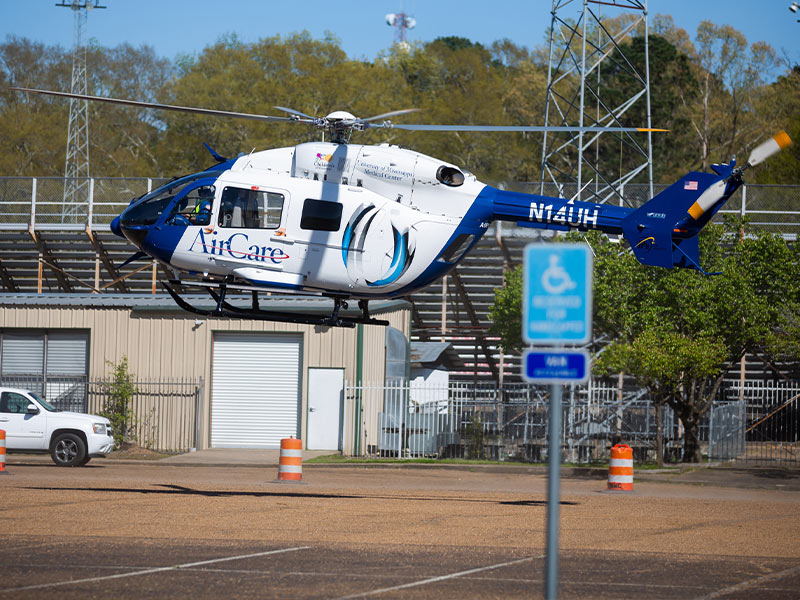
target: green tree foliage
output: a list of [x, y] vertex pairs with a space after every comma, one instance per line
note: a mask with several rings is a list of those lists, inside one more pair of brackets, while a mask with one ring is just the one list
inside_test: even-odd
[[[692, 143], [689, 114], [681, 101], [695, 97], [696, 82], [688, 56], [680, 51], [664, 37], [652, 34], [649, 38], [649, 56], [651, 123], [653, 127], [668, 129], [669, 134], [656, 134], [652, 136], [653, 150], [654, 180], [663, 183], [670, 183], [685, 173], [687, 169], [685, 150]], [[600, 75], [600, 94], [608, 106], [619, 106], [634, 94], [642, 89], [642, 84], [632, 73], [629, 63], [641, 74], [646, 73], [645, 48], [645, 38], [637, 34], [624, 47], [624, 56], [616, 50], [602, 68]], [[646, 104], [638, 101], [625, 113], [626, 123], [634, 126], [647, 126]], [[603, 158], [608, 164], [605, 168], [613, 169], [620, 160], [619, 144], [607, 144], [603, 148]], [[641, 157], [637, 157], [637, 163], [641, 163]], [[628, 169], [634, 165], [623, 165]]]
[[[180, 57], [174, 64], [156, 56], [150, 47], [88, 48], [89, 94], [262, 114], [281, 114], [274, 106], [286, 106], [314, 116], [344, 109], [362, 118], [401, 108], [419, 108], [419, 112], [395, 120], [409, 122], [468, 124], [537, 125], [543, 122], [548, 67], [540, 47], [532, 51], [504, 39], [487, 46], [451, 35], [405, 49], [395, 46], [372, 61], [348, 58], [332, 33], [316, 40], [305, 31], [246, 43], [229, 34], [195, 55]], [[798, 76], [796, 70], [767, 85], [775, 72], [775, 53], [763, 43], [748, 45], [741, 34], [729, 27], [703, 23], [693, 40], [668, 17], [655, 16], [649, 47], [653, 125], [672, 130], [654, 137], [656, 180], [666, 183], [689, 168], [745, 152], [781, 127], [798, 137]], [[90, 103], [90, 171], [95, 176], [174, 176], [209, 166], [211, 160], [201, 143], [206, 142], [225, 156], [319, 139], [319, 132], [310, 128], [130, 108]], [[0, 137], [5, 143], [0, 165], [2, 175], [63, 175], [69, 104], [65, 99], [11, 92], [9, 86], [67, 90], [70, 84], [71, 50], [9, 36], [0, 46]], [[541, 134], [378, 131], [355, 133], [352, 141], [368, 144], [386, 142], [402, 145], [459, 165], [486, 181], [514, 183], [540, 179]], [[639, 86], [626, 61], [644, 73], [644, 35], [624, 16], [603, 22], [608, 32], [630, 31], [622, 42], [628, 60], [614, 53], [598, 73], [607, 105], [615, 105]], [[635, 158], [630, 146], [610, 141], [598, 147], [600, 163], [610, 176]], [[758, 177], [772, 183], [797, 183], [798, 157], [796, 149], [784, 155]], [[636, 103], [624, 114], [625, 125], [645, 125], [644, 103]]]
[[795, 65], [787, 74], [779, 77], [776, 82], [763, 89], [759, 99], [759, 109], [766, 119], [783, 127], [795, 143], [789, 148], [769, 160], [758, 168], [755, 174], [757, 183], [792, 183], [797, 184], [800, 179], [800, 65]]
[[688, 47], [697, 85], [695, 94], [682, 96], [696, 137], [696, 147], [701, 168], [705, 171], [714, 157], [722, 155], [726, 158], [738, 153], [744, 153], [773, 132], [757, 107], [768, 77], [776, 71], [779, 62], [774, 51], [766, 42], [758, 42], [748, 45], [745, 35], [728, 25], [719, 25], [704, 20], [698, 27], [694, 43]]
[[[594, 317], [594, 338], [604, 342], [605, 349], [597, 356], [593, 367], [596, 376], [626, 372], [648, 389], [655, 402], [669, 404], [684, 425], [684, 461], [700, 461], [698, 425], [710, 406], [726, 373], [749, 351], [774, 358], [800, 357], [800, 255], [779, 236], [750, 232], [742, 222], [729, 221], [725, 227], [711, 225], [701, 233], [701, 258], [705, 269], [722, 273], [711, 277], [686, 269], [668, 270], [640, 265], [628, 250], [595, 233], [586, 237], [595, 252]], [[518, 273], [509, 278], [506, 287], [498, 291], [490, 313], [494, 322], [493, 329], [507, 349], [520, 348], [521, 303]]]
[[[0, 157], [0, 174], [9, 175], [64, 176], [69, 102], [61, 99], [11, 91], [10, 86], [70, 90], [72, 63], [71, 52], [58, 46], [46, 46], [24, 38], [10, 37], [0, 47], [0, 136], [6, 143]], [[160, 174], [155, 154], [162, 128], [156, 116], [144, 111], [126, 110], [90, 102], [89, 106], [90, 152], [90, 174], [106, 176], [144, 175]], [[90, 75], [89, 93], [148, 101], [154, 100], [167, 81], [171, 71], [170, 61], [158, 58], [150, 47], [135, 48], [126, 44], [112, 48], [90, 47], [87, 53], [87, 70]]]

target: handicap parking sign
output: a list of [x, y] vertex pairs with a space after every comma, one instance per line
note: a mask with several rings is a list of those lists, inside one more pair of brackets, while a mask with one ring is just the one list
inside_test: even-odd
[[542, 243], [526, 245], [524, 256], [523, 309], [522, 337], [528, 344], [547, 345], [574, 344], [578, 345], [588, 343], [591, 339], [592, 313], [592, 255], [588, 245], [577, 243]]

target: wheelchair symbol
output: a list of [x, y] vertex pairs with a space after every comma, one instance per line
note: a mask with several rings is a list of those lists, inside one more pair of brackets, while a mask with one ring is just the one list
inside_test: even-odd
[[557, 295], [573, 289], [577, 287], [576, 283], [572, 281], [568, 273], [559, 263], [559, 256], [554, 254], [549, 256], [549, 266], [543, 273], [541, 279], [541, 284], [545, 291], [550, 294]]

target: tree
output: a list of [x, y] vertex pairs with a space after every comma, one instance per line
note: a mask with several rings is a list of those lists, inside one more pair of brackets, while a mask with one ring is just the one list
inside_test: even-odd
[[697, 85], [697, 94], [692, 98], [684, 95], [683, 100], [691, 115], [691, 123], [699, 144], [699, 158], [703, 170], [708, 169], [709, 157], [721, 152], [730, 156], [738, 151], [747, 149], [763, 138], [764, 124], [754, 109], [760, 91], [765, 84], [766, 78], [775, 71], [779, 63], [774, 50], [765, 42], [757, 42], [749, 46], [745, 35], [728, 25], [716, 25], [710, 21], [704, 21], [698, 26], [692, 59]]
[[136, 423], [136, 418], [131, 409], [131, 402], [138, 391], [134, 382], [135, 376], [129, 370], [127, 355], [123, 355], [119, 362], [106, 361], [113, 373], [110, 380], [104, 384], [104, 393], [106, 397], [100, 415], [108, 418], [111, 424], [114, 440], [115, 448], [119, 449], [126, 439], [130, 439], [135, 435]]
[[[0, 157], [0, 175], [63, 176], [65, 165], [69, 101], [35, 94], [22, 94], [7, 88], [11, 86], [57, 90], [70, 90], [72, 64], [71, 52], [59, 46], [46, 46], [24, 38], [10, 37], [0, 45], [0, 135], [7, 143]], [[104, 176], [151, 176], [160, 170], [154, 153], [163, 129], [160, 121], [149, 112], [89, 103], [90, 159], [90, 174]], [[152, 48], [145, 46], [137, 48], [125, 44], [112, 48], [90, 47], [87, 54], [88, 93], [148, 101], [154, 100], [172, 72], [169, 61], [157, 58]]]
[[[600, 95], [609, 106], [618, 106], [642, 88], [642, 83], [630, 72], [629, 61], [641, 75], [645, 73], [645, 56], [649, 57], [651, 122], [653, 127], [669, 129], [669, 133], [653, 135], [653, 164], [655, 181], [670, 183], [687, 172], [686, 157], [686, 148], [691, 146], [691, 127], [687, 111], [681, 99], [691, 101], [695, 98], [697, 82], [692, 71], [690, 58], [664, 37], [650, 34], [647, 55], [644, 36], [634, 36], [623, 48], [624, 56], [615, 49], [609, 60], [602, 64]], [[614, 173], [614, 165], [622, 159], [634, 158], [637, 164], [641, 162], [641, 155], [626, 152], [626, 156], [620, 157], [620, 144], [607, 142], [603, 149], [607, 164], [605, 168]], [[646, 104], [643, 99], [632, 105], [625, 115], [626, 122], [634, 126], [647, 126]]]
[[[784, 128], [794, 142], [792, 146], [759, 167], [755, 174], [757, 183], [778, 184], [797, 184], [800, 167], [800, 65], [795, 65], [788, 73], [779, 77], [776, 82], [764, 88], [759, 98], [757, 110], [771, 123], [778, 124], [773, 129]], [[766, 130], [764, 134], [772, 134], [774, 130]]]
[[[669, 270], [640, 265], [631, 254], [598, 233], [586, 236], [595, 253], [595, 306], [594, 337], [607, 345], [593, 365], [595, 375], [602, 376], [624, 372], [633, 376], [641, 386], [647, 387], [655, 404], [667, 404], [673, 409], [684, 427], [684, 462], [697, 462], [701, 459], [698, 427], [719, 390], [725, 375], [747, 351], [774, 357], [800, 357], [800, 255], [779, 236], [751, 231], [741, 222], [730, 220], [724, 226], [710, 225], [701, 234], [701, 258], [705, 268], [722, 273], [709, 277], [685, 268]], [[520, 296], [508, 287], [496, 295], [490, 314], [495, 322], [493, 329], [506, 348], [520, 347], [519, 334]]]

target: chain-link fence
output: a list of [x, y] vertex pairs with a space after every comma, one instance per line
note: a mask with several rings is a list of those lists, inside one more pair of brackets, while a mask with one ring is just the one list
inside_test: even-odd
[[[354, 456], [463, 458], [539, 462], [547, 459], [547, 426], [549, 419], [549, 387], [523, 385], [499, 387], [452, 383], [446, 386], [399, 384], [392, 385], [346, 385], [343, 436], [345, 454]], [[767, 382], [747, 382], [744, 401], [739, 401], [739, 387], [732, 387], [722, 393], [702, 420], [698, 432], [703, 452], [711, 459], [768, 462], [800, 462], [798, 442], [798, 403], [800, 384], [775, 384]], [[562, 451], [565, 462], [586, 463], [607, 460], [612, 444], [624, 442], [633, 448], [635, 461], [644, 462], [656, 459], [657, 411], [645, 390], [601, 386], [592, 382], [585, 386], [570, 386], [563, 392]], [[664, 406], [662, 419], [663, 450], [666, 461], [678, 461], [682, 458], [684, 433], [681, 423], [669, 406]]]
[[[92, 228], [107, 226], [131, 201], [166, 182], [166, 178], [91, 178], [82, 181], [81, 189], [86, 189], [86, 198], [77, 204], [66, 207], [64, 203], [64, 191], [68, 181], [62, 177], [0, 177], [0, 212], [3, 216], [0, 229], [26, 229], [30, 226], [40, 229], [83, 229], [88, 225]], [[764, 230], [793, 235], [800, 233], [800, 185], [765, 185], [747, 184], [735, 193], [720, 213], [731, 213], [750, 217], [753, 224]], [[581, 191], [581, 200], [600, 202], [636, 208], [651, 198], [650, 185], [629, 183], [615, 189], [590, 186]], [[559, 185], [549, 182], [542, 187], [538, 182], [502, 184], [510, 189], [549, 196], [571, 198], [578, 193], [576, 184]], [[653, 195], [663, 191], [668, 185], [653, 185]]]
[[62, 177], [43, 177], [35, 178], [13, 177], [0, 177], [0, 213], [3, 217], [0, 229], [26, 229], [30, 226], [36, 229], [84, 229], [87, 225], [93, 229], [106, 226], [128, 206], [132, 199], [142, 195], [166, 182], [166, 178], [92, 178], [81, 180], [80, 189], [87, 191], [84, 198], [68, 206], [64, 202], [65, 189], [69, 181]]
[[[724, 214], [734, 214], [749, 218], [752, 225], [758, 229], [774, 233], [779, 233], [793, 239], [800, 233], [800, 185], [779, 185], [745, 184], [731, 197], [715, 218], [714, 222], [721, 222]], [[581, 200], [599, 202], [634, 208], [638, 208], [651, 198], [649, 184], [628, 183], [614, 190], [599, 188], [590, 185], [581, 192]], [[550, 182], [545, 183], [540, 193], [541, 185], [537, 182], [508, 184], [509, 189], [529, 193], [568, 198], [576, 196], [578, 190], [576, 184], [557, 185]], [[660, 193], [670, 186], [663, 184], [653, 184], [653, 195]]]

